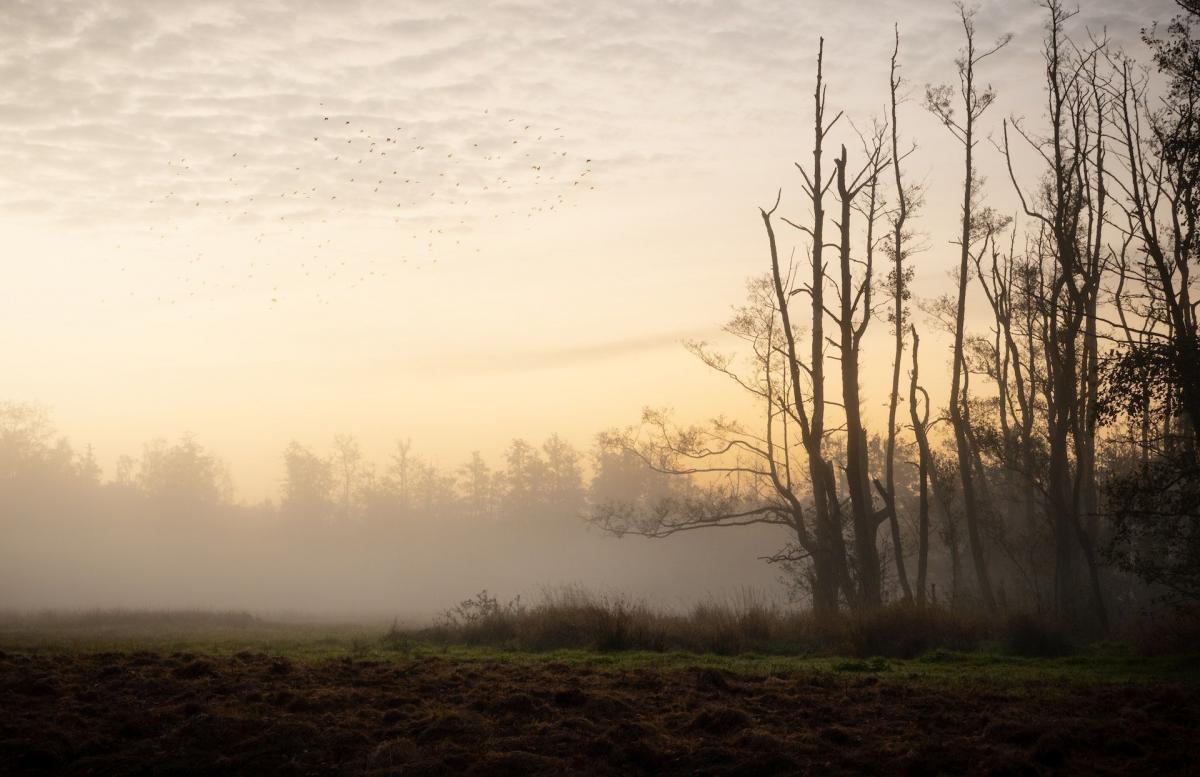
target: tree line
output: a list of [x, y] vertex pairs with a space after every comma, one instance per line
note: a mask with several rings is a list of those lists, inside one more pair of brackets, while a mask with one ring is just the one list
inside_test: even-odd
[[248, 510], [273, 516], [294, 527], [403, 526], [410, 521], [483, 521], [519, 524], [579, 523], [590, 502], [613, 500], [644, 491], [655, 476], [630, 456], [601, 451], [585, 454], [556, 434], [538, 444], [514, 438], [504, 450], [502, 465], [493, 468], [477, 450], [460, 466], [447, 470], [416, 454], [410, 440], [399, 440], [384, 463], [370, 462], [353, 436], [337, 435], [326, 453], [292, 441], [281, 455], [282, 476], [277, 499], [250, 506], [236, 504], [232, 475], [219, 456], [190, 435], [173, 442], [161, 439], [145, 444], [140, 456], [120, 456], [111, 478], [105, 479], [91, 445], [78, 449], [57, 432], [44, 409], [30, 403], [0, 402], [0, 506], [8, 521], [37, 520], [50, 516], [99, 521], [108, 513], [141, 513], [163, 521], [207, 520], [218, 514]]

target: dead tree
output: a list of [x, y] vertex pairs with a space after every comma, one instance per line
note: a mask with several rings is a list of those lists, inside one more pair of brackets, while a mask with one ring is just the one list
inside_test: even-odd
[[[1123, 266], [1127, 293], [1140, 293], [1156, 303], [1145, 308], [1147, 346], [1130, 350], [1145, 362], [1162, 361], [1160, 368], [1176, 373], [1181, 419], [1193, 442], [1200, 439], [1200, 334], [1195, 272], [1200, 246], [1200, 81], [1193, 70], [1197, 44], [1169, 46], [1152, 40], [1159, 68], [1171, 78], [1169, 95], [1156, 110], [1151, 107], [1148, 83], [1127, 59], [1113, 59], [1117, 71], [1110, 88], [1115, 109], [1115, 132], [1120, 149], [1121, 174], [1112, 178], [1122, 195], [1116, 205], [1123, 211], [1125, 233], [1147, 259], [1143, 267]], [[1177, 20], [1171, 30], [1179, 40], [1191, 40], [1191, 21]]]
[[966, 46], [958, 61], [959, 91], [964, 112], [961, 122], [954, 115], [952, 89], [949, 85], [927, 88], [926, 105], [963, 145], [965, 152], [965, 168], [960, 239], [960, 255], [951, 388], [949, 403], [950, 419], [954, 432], [969, 545], [980, 595], [987, 610], [996, 611], [996, 602], [991, 583], [980, 524], [982, 511], [974, 475], [974, 456], [971, 446], [968, 420], [963, 414], [967, 403], [963, 393], [965, 359], [964, 348], [966, 295], [969, 279], [972, 241], [977, 238], [978, 183], [973, 156], [977, 141], [976, 122], [995, 100], [995, 92], [989, 87], [979, 89], [974, 68], [982, 61], [1006, 46], [1012, 36], [1002, 36], [991, 49], [976, 50], [973, 14], [960, 3], [958, 8], [966, 39]]
[[[872, 138], [864, 139], [865, 163], [853, 177], [848, 174], [846, 147], [842, 146], [840, 155], [835, 161], [835, 180], [840, 209], [837, 225], [839, 232], [839, 275], [835, 286], [838, 304], [836, 311], [826, 311], [837, 327], [842, 396], [845, 418], [846, 450], [845, 477], [851, 508], [859, 597], [864, 608], [878, 607], [882, 601], [882, 585], [877, 540], [878, 526], [891, 513], [886, 505], [881, 511], [874, 508], [866, 430], [862, 414], [859, 374], [862, 339], [868, 328], [872, 315], [874, 227], [879, 211], [878, 188], [879, 172], [889, 163], [883, 155], [884, 128], [878, 128]], [[852, 216], [860, 194], [867, 200], [861, 209], [866, 221], [864, 260], [856, 260], [852, 247]], [[856, 278], [855, 264], [863, 263], [862, 274]], [[890, 503], [890, 495], [885, 492], [884, 497]]]
[[[905, 189], [902, 174], [902, 157], [900, 153], [897, 108], [897, 94], [901, 84], [898, 62], [900, 40], [897, 25], [889, 76], [891, 155], [897, 202], [891, 221], [892, 241], [889, 249], [893, 265], [890, 274], [893, 307], [890, 313], [894, 337], [893, 369], [888, 414], [888, 433], [886, 445], [884, 497], [886, 501], [898, 580], [906, 600], [913, 600], [913, 595], [904, 558], [899, 519], [896, 506], [895, 460], [898, 428], [896, 418], [899, 401], [901, 364], [904, 348], [904, 326], [906, 318], [906, 303], [910, 295], [908, 284], [913, 272], [905, 263], [908, 253], [906, 228], [910, 207], [910, 193]], [[921, 486], [918, 549], [918, 601], [924, 604], [924, 580], [928, 549], [928, 513], [927, 474], [923, 460], [920, 466]]]
[[[1085, 524], [1086, 512], [1097, 513], [1094, 474], [1095, 422], [1098, 352], [1096, 325], [1105, 219], [1104, 104], [1094, 106], [1093, 99], [1100, 99], [1096, 86], [1087, 79], [1089, 68], [1094, 68], [1102, 43], [1086, 51], [1075, 50], [1065, 38], [1064, 25], [1071, 16], [1057, 0], [1044, 3], [1049, 15], [1045, 48], [1049, 135], [1036, 139], [1017, 122], [1005, 122], [1004, 148], [1011, 180], [1026, 214], [1045, 228], [1051, 271], [1043, 312], [1046, 332], [1043, 345], [1047, 374], [1044, 386], [1047, 410], [1046, 423], [1049, 450], [1045, 483], [1046, 507], [1054, 527], [1055, 563], [1055, 607], [1061, 619], [1075, 619], [1077, 558], [1082, 555], [1086, 567], [1097, 624], [1106, 631], [1107, 618], [1093, 538]], [[1008, 131], [1010, 126], [1035, 150], [1046, 165], [1040, 206], [1025, 195], [1014, 174]]]
[[[928, 439], [929, 415], [929, 396], [919, 384], [919, 369], [918, 362], [919, 338], [914, 324], [911, 328], [912, 340], [912, 364], [909, 387], [909, 408], [911, 424], [917, 442], [919, 487], [918, 527], [917, 593], [916, 600], [919, 605], [924, 605], [929, 552], [930, 476], [933, 458]], [[924, 399], [923, 411], [919, 411], [918, 391]]]
[[[773, 280], [768, 277], [750, 283], [749, 299], [724, 329], [748, 348], [748, 364], [743, 366], [732, 356], [715, 351], [705, 343], [689, 343], [689, 349], [709, 367], [730, 379], [758, 401], [763, 423], [751, 429], [738, 422], [719, 418], [703, 425], [678, 428], [664, 411], [645, 410], [640, 428], [609, 432], [601, 436], [601, 447], [633, 455], [650, 471], [668, 479], [656, 493], [642, 504], [609, 502], [595, 505], [590, 520], [611, 533], [661, 537], [702, 529], [771, 525], [787, 528], [792, 539], [767, 561], [810, 564], [809, 584], [816, 609], [822, 610], [830, 599], [836, 604], [839, 580], [825, 577], [828, 568], [815, 564], [821, 552], [808, 506], [810, 495], [799, 458], [804, 448], [796, 442], [799, 419], [792, 401], [792, 372], [784, 342], [784, 323], [777, 307]], [[768, 221], [775, 208], [763, 212]]]
[[[814, 107], [813, 167], [810, 174], [798, 162], [796, 166], [804, 179], [805, 192], [811, 203], [811, 228], [786, 219], [785, 222], [808, 235], [811, 245], [811, 283], [795, 290], [785, 283], [780, 264], [771, 218], [774, 209], [762, 213], [772, 252], [772, 277], [785, 340], [793, 395], [792, 401], [808, 463], [813, 504], [817, 552], [813, 559], [816, 579], [824, 581], [819, 600], [814, 593], [814, 608], [830, 612], [838, 607], [837, 591], [841, 589], [850, 603], [857, 600], [857, 591], [849, 572], [834, 468], [825, 455], [825, 339], [824, 329], [826, 276], [824, 258], [825, 194], [833, 180], [824, 178], [822, 170], [824, 140], [840, 117], [840, 112], [826, 123], [826, 89], [823, 79], [823, 37], [819, 42]], [[804, 363], [793, 332], [789, 307], [791, 297], [806, 292], [811, 302], [809, 362]], [[801, 370], [807, 374], [811, 397], [807, 407], [802, 392]]]
[[[1010, 516], [1020, 515], [1016, 542], [1012, 538], [1013, 522], [1009, 522], [996, 541], [1023, 577], [1040, 612], [1043, 604], [1040, 572], [1043, 565], [1037, 557], [1038, 548], [1042, 545], [1040, 511], [1044, 474], [1038, 466], [1039, 400], [1040, 372], [1037, 367], [1040, 358], [1037, 320], [1041, 307], [1039, 266], [1016, 253], [1017, 229], [1011, 230], [1009, 250], [1002, 253], [993, 241], [991, 251], [979, 251], [974, 258], [975, 276], [992, 313], [991, 373], [996, 385], [996, 410], [999, 435], [991, 452], [1002, 469]], [[1027, 243], [1035, 247], [1027, 253], [1036, 254], [1041, 236], [1026, 236]]]

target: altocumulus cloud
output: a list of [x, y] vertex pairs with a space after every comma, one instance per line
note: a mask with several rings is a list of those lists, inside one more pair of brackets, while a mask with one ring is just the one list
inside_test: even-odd
[[[949, 3], [741, 0], [662, 2], [390, 2], [383, 0], [164, 3], [147, 0], [8, 0], [0, 15], [0, 205], [78, 220], [109, 218], [142, 210], [184, 216], [190, 207], [226, 205], [230, 213], [254, 219], [312, 210], [316, 201], [352, 211], [397, 206], [386, 198], [363, 196], [362, 180], [380, 181], [388, 164], [376, 164], [361, 177], [334, 161], [356, 164], [370, 136], [399, 176], [428, 186], [435, 203], [406, 202], [407, 213], [459, 195], [464, 184], [499, 198], [531, 196], [533, 186], [579, 174], [582, 157], [610, 163], [607, 173], [633, 177], [681, 158], [701, 156], [711, 136], [744, 136], [747, 116], [774, 121], [802, 111], [817, 33], [827, 36], [840, 108], [876, 111], [881, 78], [869, 68], [849, 68], [855, 58], [881, 58], [890, 46], [890, 22], [897, 19], [907, 35], [906, 74], [913, 84], [944, 79], [961, 34]], [[983, 2], [980, 30], [1018, 33], [1014, 46], [1037, 49], [1043, 17], [1037, 3]], [[1170, 0], [1155, 0], [1136, 9], [1118, 0], [1098, 0], [1087, 7], [1088, 23], [1131, 40], [1147, 19], [1172, 14]], [[526, 156], [511, 147], [535, 139], [518, 133], [528, 125], [543, 138], [545, 153]], [[864, 19], [879, 20], [880, 30], [864, 30]]]

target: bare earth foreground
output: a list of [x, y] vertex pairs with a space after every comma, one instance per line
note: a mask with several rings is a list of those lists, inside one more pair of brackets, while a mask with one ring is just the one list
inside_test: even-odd
[[46, 771], [83, 774], [317, 773], [442, 774], [1032, 774], [1043, 773], [1148, 774], [1195, 773], [1200, 694], [1193, 685], [1002, 686], [912, 682], [824, 673], [758, 676], [709, 668], [593, 668], [550, 661], [515, 663], [425, 657], [408, 661], [295, 660], [245, 652], [223, 657], [133, 651], [129, 653], [0, 655], [0, 771], [7, 773]]

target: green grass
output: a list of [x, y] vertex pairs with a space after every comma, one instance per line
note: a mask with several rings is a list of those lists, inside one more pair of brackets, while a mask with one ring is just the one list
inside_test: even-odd
[[432, 657], [464, 662], [500, 662], [530, 664], [551, 662], [600, 670], [713, 668], [758, 675], [804, 674], [847, 679], [870, 677], [897, 681], [1035, 687], [1116, 683], [1200, 683], [1200, 656], [1145, 656], [1121, 644], [1107, 643], [1088, 646], [1069, 655], [1052, 658], [1031, 658], [1007, 655], [994, 646], [975, 652], [936, 650], [914, 659], [804, 655], [720, 655], [673, 651], [659, 652], [636, 650], [603, 652], [585, 649], [529, 650], [432, 642], [413, 637], [385, 640], [385, 624], [277, 623], [244, 616], [200, 613], [165, 616], [111, 615], [0, 617], [0, 650], [12, 653], [79, 653], [153, 651], [167, 653], [184, 652], [225, 657], [244, 650], [303, 661], [315, 661], [344, 658], [400, 662]]
[[[821, 674], [846, 677], [870, 676], [903, 681], [940, 682], [972, 684], [986, 682], [1001, 685], [1086, 685], [1102, 683], [1200, 683], [1200, 658], [1194, 656], [1172, 657], [1142, 657], [1105, 646], [1062, 658], [1028, 658], [991, 653], [937, 653], [915, 659], [851, 658], [832, 656], [767, 656], [752, 654], [729, 656], [675, 652], [624, 651], [604, 653], [585, 650], [559, 650], [536, 653], [480, 647], [417, 645], [399, 654], [404, 657], [439, 656], [459, 661], [556, 662], [574, 666], [616, 670], [642, 668], [682, 669], [693, 667], [708, 667], [758, 675]], [[386, 659], [398, 652], [383, 650], [377, 656]]]

